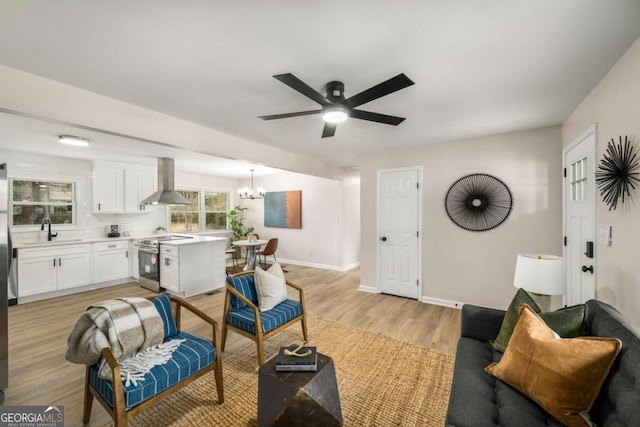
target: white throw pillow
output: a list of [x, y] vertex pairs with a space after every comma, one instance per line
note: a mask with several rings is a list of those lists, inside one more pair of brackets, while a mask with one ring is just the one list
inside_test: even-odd
[[276, 261], [266, 272], [257, 265], [254, 273], [256, 291], [258, 299], [258, 306], [260, 311], [268, 311], [288, 298], [284, 273], [280, 265]]

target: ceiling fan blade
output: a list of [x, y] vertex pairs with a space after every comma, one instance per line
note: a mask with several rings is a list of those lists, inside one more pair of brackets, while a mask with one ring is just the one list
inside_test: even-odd
[[290, 113], [279, 114], [262, 116], [258, 116], [258, 118], [260, 118], [264, 120], [270, 120], [286, 118], [294, 117], [303, 116], [321, 113], [323, 111], [321, 110], [308, 110], [310, 111], [305, 111]]
[[316, 91], [301, 80], [296, 77], [290, 73], [275, 75], [273, 77], [300, 93], [304, 95], [323, 106], [330, 104], [330, 101], [323, 95]]
[[349, 115], [350, 117], [365, 120], [396, 126], [405, 120], [405, 118], [377, 113], [367, 111], [352, 109]]
[[359, 93], [347, 99], [345, 103], [348, 107], [353, 108], [389, 94], [414, 84], [415, 83], [403, 73]]
[[331, 137], [333, 137], [335, 133], [337, 125], [337, 123], [333, 123], [325, 122], [322, 135], [322, 138]]

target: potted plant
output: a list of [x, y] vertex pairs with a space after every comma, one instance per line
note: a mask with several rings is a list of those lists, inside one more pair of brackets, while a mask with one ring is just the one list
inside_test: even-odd
[[248, 235], [254, 231], [254, 227], [249, 227], [244, 229], [243, 219], [244, 213], [248, 208], [237, 205], [232, 210], [228, 212], [227, 216], [229, 219], [230, 228], [233, 234], [230, 243], [232, 243], [238, 240], [242, 240], [246, 239]]
[[[244, 211], [249, 208], [236, 205], [232, 210], [228, 212], [227, 216], [229, 220], [230, 227], [233, 234], [229, 242], [231, 246], [235, 241], [246, 239], [248, 235], [252, 233], [255, 227], [248, 227], [245, 231], [243, 221]], [[236, 257], [240, 259], [241, 253], [241, 249], [238, 245], [236, 248], [235, 246], [236, 253]]]

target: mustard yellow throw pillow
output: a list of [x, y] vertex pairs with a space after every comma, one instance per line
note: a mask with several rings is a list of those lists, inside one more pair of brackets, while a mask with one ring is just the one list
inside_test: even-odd
[[621, 348], [622, 342], [616, 338], [584, 337], [565, 339], [556, 339], [553, 331], [529, 306], [525, 305], [521, 308], [516, 325], [506, 350], [500, 362], [489, 365], [486, 369], [490, 374], [514, 387], [536, 402], [557, 419], [568, 426], [590, 426], [579, 413], [590, 410], [608, 373], [610, 368]]

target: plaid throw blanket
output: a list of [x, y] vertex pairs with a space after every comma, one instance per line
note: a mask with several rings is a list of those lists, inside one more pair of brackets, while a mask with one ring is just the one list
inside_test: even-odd
[[125, 360], [148, 348], [162, 343], [164, 335], [163, 322], [154, 304], [144, 298], [121, 298], [101, 302], [91, 305], [79, 318], [67, 340], [68, 348], [65, 357], [69, 362], [90, 365], [101, 362], [99, 375], [105, 379], [111, 380], [111, 372], [105, 360], [101, 360], [101, 349], [108, 346], [118, 362]]

